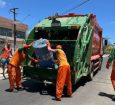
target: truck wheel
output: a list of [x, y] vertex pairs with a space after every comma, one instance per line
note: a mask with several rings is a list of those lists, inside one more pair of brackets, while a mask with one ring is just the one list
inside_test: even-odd
[[94, 69], [93, 61], [90, 65], [90, 69], [88, 70], [90, 70], [88, 76], [88, 80], [91, 81], [93, 80], [94, 73], [93, 69]]

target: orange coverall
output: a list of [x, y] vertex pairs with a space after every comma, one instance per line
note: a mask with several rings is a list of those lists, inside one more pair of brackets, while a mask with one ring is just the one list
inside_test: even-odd
[[10, 89], [14, 89], [15, 88], [15, 84], [16, 82], [16, 86], [17, 88], [22, 87], [21, 84], [21, 72], [20, 67], [19, 67], [24, 60], [26, 55], [25, 55], [23, 51], [19, 51], [17, 49], [10, 61], [8, 67], [8, 72], [10, 87]]
[[113, 48], [110, 54], [106, 65], [107, 70], [112, 62], [113, 61], [112, 69], [111, 76], [111, 81], [114, 89], [115, 91], [115, 48]]
[[57, 77], [56, 86], [56, 98], [60, 99], [62, 96], [63, 90], [65, 83], [67, 86], [67, 92], [68, 96], [71, 96], [72, 94], [72, 90], [71, 77], [70, 66], [67, 60], [67, 58], [63, 50], [61, 49], [56, 49], [56, 55], [59, 66]]
[[25, 60], [26, 54], [26, 53], [25, 49], [31, 47], [32, 45], [33, 44], [28, 45], [24, 44], [23, 47], [25, 48], [20, 48], [23, 50], [17, 49], [14, 54], [9, 63], [8, 68], [8, 74], [9, 78], [10, 88], [11, 89], [13, 90], [15, 87], [15, 82], [16, 84], [17, 89], [18, 88], [22, 87], [21, 84], [21, 72], [20, 67], [21, 63]]
[[114, 59], [113, 63], [111, 76], [111, 79], [114, 90], [115, 90], [115, 61]]

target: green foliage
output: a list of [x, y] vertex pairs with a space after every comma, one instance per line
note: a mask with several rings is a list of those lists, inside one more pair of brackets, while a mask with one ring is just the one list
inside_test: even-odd
[[106, 45], [108, 46], [105, 46], [104, 51], [105, 54], [110, 54], [111, 51], [114, 46], [110, 45]]

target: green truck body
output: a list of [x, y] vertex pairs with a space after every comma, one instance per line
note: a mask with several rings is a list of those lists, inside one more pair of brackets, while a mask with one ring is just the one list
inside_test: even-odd
[[[71, 73], [72, 83], [75, 84], [80, 78], [84, 76], [88, 76], [91, 80], [93, 78], [93, 74], [95, 70], [97, 70], [101, 68], [102, 58], [102, 30], [100, 26], [98, 24], [96, 20], [96, 16], [92, 14], [85, 15], [81, 15], [75, 14], [71, 14], [60, 16], [52, 16], [44, 19], [35, 26], [32, 30], [27, 38], [26, 43], [28, 44], [35, 40], [36, 38], [39, 34], [43, 35], [42, 37], [49, 40], [51, 44], [52, 48], [53, 47], [58, 44], [61, 44], [66, 54], [71, 67]], [[30, 63], [30, 59], [26, 58], [24, 67], [23, 68], [23, 75], [26, 77], [37, 80], [39, 82], [43, 83], [54, 84], [56, 83], [57, 71], [59, 69], [53, 68], [42, 68], [34, 66], [33, 67]], [[31, 48], [29, 49], [28, 50], [28, 54], [32, 56], [32, 54], [34, 50], [35, 49]], [[49, 35], [50, 32], [50, 37]]]

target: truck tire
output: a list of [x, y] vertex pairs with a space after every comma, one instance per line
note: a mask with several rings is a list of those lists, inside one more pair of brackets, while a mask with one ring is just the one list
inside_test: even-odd
[[93, 68], [94, 69], [93, 61], [92, 63], [91, 61], [90, 65], [88, 77], [88, 80], [91, 81], [93, 80], [94, 72]]

